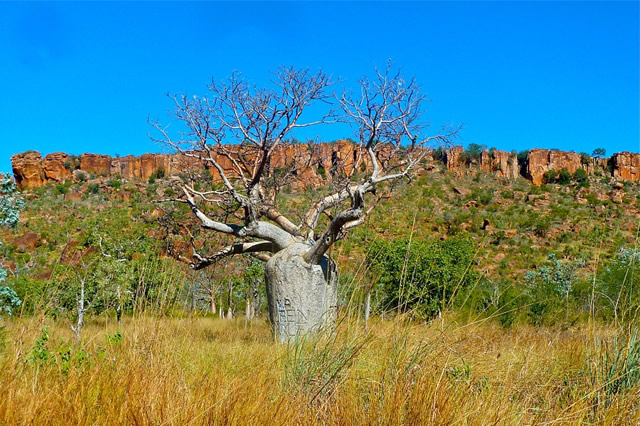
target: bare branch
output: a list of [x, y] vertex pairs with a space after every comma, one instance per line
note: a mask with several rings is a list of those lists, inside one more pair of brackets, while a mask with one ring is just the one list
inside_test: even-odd
[[193, 255], [195, 261], [190, 264], [190, 267], [195, 270], [200, 270], [214, 263], [224, 257], [237, 254], [261, 252], [267, 251], [272, 252], [274, 248], [272, 242], [268, 241], [257, 241], [259, 242], [242, 243], [234, 244], [226, 247], [212, 255], [213, 256], [203, 257], [194, 250]]

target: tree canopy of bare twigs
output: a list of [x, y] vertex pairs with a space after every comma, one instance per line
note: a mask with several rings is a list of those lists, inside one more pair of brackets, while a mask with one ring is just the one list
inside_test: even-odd
[[[269, 88], [257, 88], [251, 85], [237, 72], [225, 81], [211, 81], [206, 96], [170, 95], [174, 105], [173, 116], [185, 130], [176, 135], [158, 121], [149, 121], [155, 130], [154, 140], [164, 143], [178, 154], [211, 170], [220, 183], [204, 190], [188, 183], [182, 185], [179, 197], [168, 200], [187, 204], [204, 229], [235, 237], [235, 243], [209, 254], [199, 253], [194, 246], [192, 267], [198, 269], [208, 266], [224, 256], [249, 253], [263, 260], [295, 243], [309, 245], [303, 259], [310, 264], [318, 264], [329, 248], [352, 228], [363, 223], [381, 196], [375, 189], [382, 184], [395, 182], [407, 177], [434, 144], [447, 144], [457, 135], [458, 128], [445, 127], [432, 135], [424, 111], [425, 97], [415, 79], [406, 79], [389, 64], [384, 70], [376, 69], [372, 77], [361, 79], [356, 90], [336, 93], [339, 83], [324, 72], [284, 67], [275, 72]], [[314, 143], [304, 149], [289, 149], [298, 129], [339, 122], [351, 124], [356, 142], [348, 165], [332, 171], [331, 191], [313, 201], [307, 212], [297, 217], [288, 217], [278, 208], [278, 197], [283, 186], [301, 177], [314, 160]], [[309, 118], [308, 112], [312, 104], [314, 112], [324, 109], [317, 117]], [[274, 165], [276, 153], [287, 160], [282, 164]]]

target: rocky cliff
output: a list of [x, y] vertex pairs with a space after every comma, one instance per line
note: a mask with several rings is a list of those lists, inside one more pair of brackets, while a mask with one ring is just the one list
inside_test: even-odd
[[[21, 189], [39, 187], [49, 182], [62, 182], [66, 180], [78, 179], [81, 172], [98, 177], [117, 177], [132, 181], [142, 181], [159, 174], [173, 175], [208, 168], [214, 180], [220, 180], [219, 172], [200, 160], [181, 155], [149, 154], [138, 156], [113, 157], [99, 154], [83, 154], [78, 157], [59, 152], [50, 154], [42, 158], [40, 153], [32, 151], [11, 156], [12, 166], [16, 181]], [[610, 158], [586, 158], [577, 153], [556, 150], [532, 149], [523, 164], [519, 163], [514, 153], [496, 150], [482, 151], [479, 163], [480, 170], [505, 178], [516, 179], [524, 169], [524, 176], [536, 185], [542, 185], [546, 171], [566, 169], [572, 174], [581, 167], [589, 174], [608, 174], [619, 180], [640, 181], [640, 154], [625, 152], [615, 154]], [[270, 166], [274, 168], [284, 168], [294, 165], [298, 171], [295, 187], [322, 185], [338, 167], [347, 175], [370, 169], [370, 160], [358, 146], [348, 141], [339, 141], [335, 143], [322, 143], [311, 146], [303, 144], [280, 146], [273, 154]], [[456, 174], [464, 173], [470, 168], [462, 146], [454, 146], [444, 151], [444, 160], [447, 170]], [[234, 146], [227, 146], [227, 155], [217, 154], [216, 159], [226, 173], [232, 175], [236, 174], [232, 158], [239, 155], [250, 160], [252, 155], [250, 151]], [[389, 161], [390, 152], [382, 151], [378, 155], [380, 162]]]
[[613, 176], [625, 180], [636, 181], [640, 180], [640, 154], [628, 152], [621, 152], [613, 155], [611, 159], [613, 166]]
[[490, 173], [494, 173], [499, 177], [504, 177], [514, 179], [520, 176], [520, 169], [516, 155], [505, 151], [494, 150], [490, 151], [484, 149], [481, 154], [481, 169]]
[[[29, 151], [11, 157], [14, 176], [20, 189], [40, 187], [49, 182], [62, 182], [66, 180], [78, 179], [82, 172], [97, 177], [117, 177], [131, 181], [147, 180], [152, 176], [161, 174], [172, 175], [208, 169], [215, 181], [221, 179], [217, 169], [198, 159], [178, 154], [174, 155], [162, 154], [146, 154], [139, 156], [112, 157], [107, 155], [85, 153], [79, 156], [70, 156], [64, 153], [52, 153], [43, 158], [39, 152]], [[347, 141], [338, 141], [334, 143], [322, 143], [311, 146], [304, 144], [292, 144], [282, 145], [275, 150], [271, 158], [270, 167], [277, 169], [284, 169], [292, 166], [297, 169], [295, 186], [321, 185], [338, 167], [348, 176], [354, 173], [357, 165], [362, 172], [371, 168], [369, 156], [356, 145]], [[241, 156], [246, 159], [246, 164], [252, 164], [252, 150], [233, 146], [227, 146], [224, 153], [212, 154], [228, 176], [237, 175], [237, 168], [242, 166], [233, 160]], [[383, 163], [389, 160], [390, 151], [381, 150], [378, 154], [378, 160]]]

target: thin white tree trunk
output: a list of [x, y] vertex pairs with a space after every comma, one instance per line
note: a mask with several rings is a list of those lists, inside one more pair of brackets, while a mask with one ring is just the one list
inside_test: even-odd
[[71, 327], [77, 341], [79, 341], [81, 337], [81, 331], [83, 327], [84, 323], [85, 303], [85, 283], [83, 279], [81, 282], [80, 297], [77, 302], [77, 316], [78, 314], [77, 322], [75, 327]]
[[366, 294], [365, 298], [364, 317], [365, 328], [369, 327], [368, 326], [368, 322], [370, 314], [371, 291], [369, 289]]
[[232, 318], [233, 320], [233, 308], [232, 306], [233, 302], [232, 298], [233, 292], [233, 284], [231, 281], [229, 284], [228, 298], [228, 302], [227, 319], [231, 320]]
[[212, 291], [211, 293], [210, 300], [210, 309], [212, 314], [215, 315], [217, 310], [215, 298], [215, 292]]

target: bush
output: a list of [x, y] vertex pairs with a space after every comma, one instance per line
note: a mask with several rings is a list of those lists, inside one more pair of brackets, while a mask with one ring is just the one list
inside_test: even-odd
[[0, 286], [0, 319], [3, 314], [12, 315], [14, 309], [20, 307], [22, 304], [22, 302], [14, 290], [9, 287], [5, 286]]
[[545, 172], [543, 176], [543, 181], [545, 184], [548, 183], [552, 183], [556, 182], [558, 176], [558, 172], [554, 170], [550, 170], [546, 172]]
[[66, 194], [69, 192], [69, 188], [68, 185], [63, 184], [59, 184], [55, 186], [55, 193], [58, 194]]
[[474, 143], [470, 143], [464, 151], [464, 155], [468, 163], [475, 161], [479, 161], [481, 159], [481, 155], [483, 150], [487, 149], [487, 146]]
[[156, 181], [155, 180], [164, 178], [166, 175], [165, 171], [163, 168], [159, 168], [150, 175], [149, 179], [149, 183], [152, 184]]
[[531, 321], [535, 324], [551, 323], [557, 321], [562, 310], [567, 320], [569, 313], [570, 298], [576, 281], [576, 269], [585, 265], [580, 261], [569, 261], [557, 259], [553, 253], [548, 256], [549, 263], [534, 270], [527, 271], [524, 276], [526, 288], [526, 293], [529, 298], [529, 314]]
[[112, 179], [108, 181], [107, 185], [115, 189], [119, 189], [121, 187], [122, 183], [123, 182], [117, 179]]
[[99, 192], [99, 184], [97, 183], [92, 183], [88, 185], [88, 189], [89, 193], [95, 194]]
[[582, 168], [578, 168], [573, 175], [573, 179], [577, 182], [583, 182], [587, 180], [588, 176], [587, 172]]
[[411, 313], [420, 318], [430, 318], [451, 305], [456, 295], [460, 293], [479, 277], [471, 268], [476, 250], [469, 239], [454, 237], [444, 241], [410, 241], [406, 238], [389, 241], [374, 240], [366, 262], [382, 284], [385, 291], [385, 307]]
[[596, 290], [596, 299], [599, 316], [605, 319], [623, 318], [632, 313], [640, 310], [640, 249], [628, 248], [622, 248], [601, 271], [597, 277]]
[[563, 168], [559, 171], [557, 179], [557, 183], [564, 185], [569, 184], [571, 181], [572, 177], [571, 173], [565, 168]]

